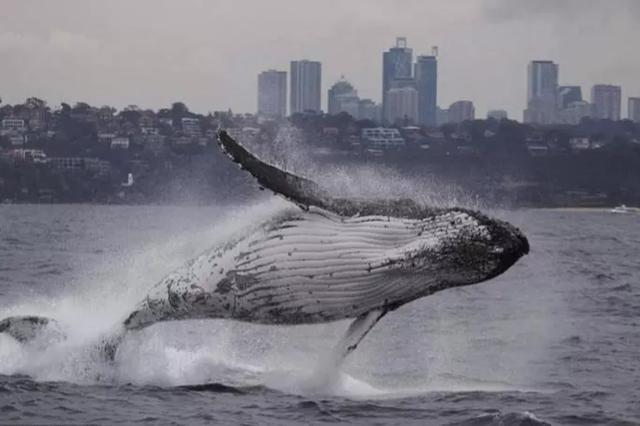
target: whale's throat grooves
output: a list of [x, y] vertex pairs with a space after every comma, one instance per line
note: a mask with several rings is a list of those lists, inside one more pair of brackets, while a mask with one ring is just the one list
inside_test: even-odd
[[311, 209], [308, 213], [297, 210], [287, 211], [259, 231], [237, 239], [234, 243], [203, 253], [186, 267], [167, 276], [124, 324], [129, 328], [140, 328], [150, 323], [168, 319], [221, 317], [268, 324], [295, 324], [324, 322], [359, 316], [374, 309], [388, 309], [435, 291], [439, 285], [437, 265], [412, 260], [415, 253], [432, 251], [435, 255], [443, 244], [456, 233], [462, 238], [466, 232], [483, 232], [473, 218], [461, 212], [420, 220], [375, 216], [345, 218], [320, 209]]

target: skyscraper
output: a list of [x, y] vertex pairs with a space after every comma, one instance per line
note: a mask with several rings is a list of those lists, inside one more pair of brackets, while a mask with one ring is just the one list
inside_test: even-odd
[[621, 119], [621, 87], [619, 86], [599, 84], [593, 86], [591, 94], [591, 101], [593, 107], [595, 118], [604, 119], [608, 119], [616, 121]]
[[640, 97], [630, 97], [628, 100], [628, 118], [633, 121], [637, 123], [640, 123]]
[[286, 102], [287, 82], [286, 71], [269, 70], [261, 72], [258, 76], [258, 113], [274, 117], [282, 117], [286, 116]]
[[291, 78], [290, 109], [291, 114], [299, 113], [307, 111], [321, 112], [321, 63], [316, 61], [301, 60], [299, 61], [292, 61], [290, 73]]
[[527, 104], [527, 108], [524, 112], [524, 121], [530, 123], [548, 124], [555, 122], [557, 118], [558, 102], [558, 80], [559, 66], [551, 61], [539, 61], [532, 61], [528, 66]]
[[385, 118], [385, 121], [392, 124], [399, 123], [403, 125], [408, 124], [417, 124], [418, 120], [418, 93], [414, 86], [403, 86], [401, 87], [392, 87], [387, 92], [387, 106]]
[[418, 92], [418, 109], [419, 123], [424, 126], [437, 126], [436, 118], [437, 98], [437, 60], [436, 56], [418, 56], [414, 68], [415, 81]]
[[343, 78], [334, 84], [328, 91], [328, 114], [335, 115], [341, 112], [347, 112], [355, 118], [358, 118], [359, 99], [357, 93], [357, 92], [351, 84]]
[[383, 66], [382, 97], [383, 115], [385, 118], [389, 115], [387, 101], [387, 92], [392, 86], [392, 81], [399, 79], [412, 79], [412, 68], [413, 54], [412, 49], [408, 48], [406, 38], [399, 36], [396, 40], [396, 46], [383, 53]]
[[568, 108], [571, 104], [575, 102], [579, 102], [583, 101], [581, 86], [560, 86], [558, 89], [558, 105], [560, 109], [564, 109]]
[[448, 110], [448, 121], [451, 123], [461, 123], [468, 120], [475, 120], [475, 109], [474, 104], [470, 101], [462, 100], [452, 103]]

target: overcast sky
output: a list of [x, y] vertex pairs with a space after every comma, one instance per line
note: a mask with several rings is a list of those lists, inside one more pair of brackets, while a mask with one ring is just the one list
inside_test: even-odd
[[211, 0], [0, 0], [0, 95], [5, 103], [19, 103], [29, 96], [38, 96], [52, 103], [83, 101], [97, 105], [108, 104], [120, 107], [131, 104], [157, 109], [180, 99], [194, 111], [203, 112], [230, 108], [236, 112], [255, 112], [257, 73], [268, 68], [288, 70], [290, 60], [306, 58], [323, 62], [323, 106], [326, 110], [326, 89], [344, 73], [364, 98], [381, 99], [382, 52], [394, 44], [395, 36], [406, 36], [415, 54], [429, 53], [432, 45], [440, 46], [438, 104], [444, 107], [457, 100], [468, 99], [476, 103], [477, 116], [483, 116], [488, 109], [506, 108], [511, 116], [521, 120], [526, 96], [526, 64], [532, 59], [550, 59], [560, 64], [560, 84], [580, 84], [587, 99], [594, 83], [620, 84], [623, 88], [623, 112], [627, 96], [640, 96], [640, 0]]

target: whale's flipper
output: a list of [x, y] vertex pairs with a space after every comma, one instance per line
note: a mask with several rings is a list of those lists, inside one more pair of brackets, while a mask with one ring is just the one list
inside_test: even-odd
[[312, 377], [312, 382], [314, 386], [325, 390], [333, 385], [339, 376], [339, 371], [347, 356], [356, 349], [359, 344], [375, 325], [388, 311], [387, 309], [372, 310], [356, 318], [349, 326], [345, 333], [329, 353], [319, 359]]
[[49, 318], [37, 316], [12, 316], [4, 319], [0, 321], [0, 333], [5, 333], [22, 343], [26, 343], [32, 341], [46, 332], [56, 339], [63, 340], [65, 336], [60, 329], [58, 323], [54, 320]]
[[389, 310], [384, 309], [370, 311], [356, 318], [349, 326], [345, 333], [331, 351], [326, 359], [321, 360], [320, 364], [322, 368], [319, 370], [325, 370], [328, 368], [332, 370], [338, 369], [349, 354], [353, 352], [364, 338], [372, 329], [375, 325]]
[[232, 159], [256, 178], [261, 186], [271, 190], [285, 197], [305, 209], [312, 205], [344, 216], [373, 215], [390, 216], [412, 218], [421, 218], [438, 213], [439, 209], [423, 206], [410, 199], [389, 200], [385, 199], [368, 199], [334, 198], [313, 181], [282, 170], [261, 160], [249, 152], [223, 130], [218, 133], [218, 139], [222, 148]]
[[344, 335], [335, 347], [333, 353], [338, 361], [342, 360], [355, 350], [359, 344], [378, 322], [388, 311], [387, 309], [381, 309], [377, 310], [373, 310], [356, 318], [350, 325]]
[[304, 207], [308, 207], [309, 205], [324, 206], [326, 196], [318, 184], [308, 179], [300, 177], [263, 162], [248, 151], [228, 135], [226, 131], [222, 130], [218, 135], [219, 142], [224, 151], [237, 163], [247, 170], [258, 180], [259, 184], [279, 194]]

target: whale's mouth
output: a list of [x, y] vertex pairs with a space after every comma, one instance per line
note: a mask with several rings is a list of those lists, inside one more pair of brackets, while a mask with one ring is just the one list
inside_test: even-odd
[[494, 277], [503, 273], [518, 261], [522, 257], [528, 254], [530, 250], [529, 242], [526, 236], [517, 228], [509, 223], [495, 220], [492, 226], [492, 233], [496, 241], [499, 251], [498, 255], [500, 260], [497, 267], [492, 275]]
[[519, 236], [522, 248], [522, 251], [524, 255], [529, 254], [530, 247], [529, 244], [528, 240], [524, 234], [522, 234]]

